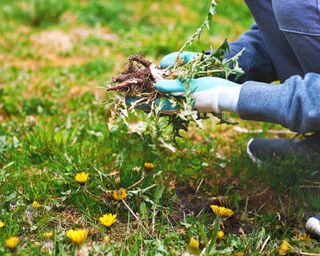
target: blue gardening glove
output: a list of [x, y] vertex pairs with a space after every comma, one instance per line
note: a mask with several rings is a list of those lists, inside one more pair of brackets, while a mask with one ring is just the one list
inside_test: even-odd
[[[171, 115], [176, 114], [179, 110], [178, 106], [173, 107], [170, 101], [166, 98], [162, 99], [158, 98], [156, 98], [154, 103], [156, 107], [161, 105], [161, 113], [165, 115]], [[127, 97], [125, 98], [125, 102], [128, 107], [130, 107], [136, 103], [136, 101], [140, 100], [142, 98], [138, 97], [134, 97], [130, 96], [132, 97]], [[136, 108], [148, 113], [150, 112], [152, 108], [151, 104], [141, 104], [137, 106], [136, 107]]]
[[[178, 52], [174, 52], [172, 53], [171, 53], [162, 58], [160, 62], [160, 67], [163, 69], [165, 69], [169, 67], [173, 67], [177, 59]], [[191, 61], [197, 57], [200, 53], [194, 52], [184, 51], [180, 53], [179, 58], [183, 59], [184, 64], [185, 64]]]
[[[170, 103], [168, 99], [166, 99], [162, 102], [160, 102], [160, 99], [155, 99], [155, 105], [158, 106], [162, 103], [161, 112], [163, 114], [168, 115], [172, 115], [178, 112], [179, 108], [177, 106], [173, 107], [171, 103]], [[160, 62], [160, 66], [163, 70], [169, 67], [173, 67], [177, 59], [178, 52], [174, 52], [169, 54], [162, 58]], [[185, 64], [191, 61], [197, 57], [200, 53], [184, 51], [180, 53], [180, 58], [183, 59], [184, 64]], [[131, 106], [135, 104], [136, 101], [142, 99], [138, 97], [126, 97], [125, 101], [127, 106], [131, 107]], [[151, 111], [151, 105], [149, 104], [141, 104], [136, 106], [137, 109], [140, 109], [148, 113], [149, 112]]]
[[[215, 112], [213, 113], [219, 113], [223, 111], [237, 112], [237, 108], [240, 92], [242, 85], [237, 84], [232, 82], [225, 79], [213, 77], [202, 77], [204, 78], [193, 79], [190, 83], [190, 91], [193, 92], [192, 96], [195, 102], [194, 108], [200, 112], [207, 113]], [[159, 80], [156, 84], [155, 88], [160, 92], [173, 95], [174, 96], [181, 96], [185, 95], [185, 87], [181, 80], [175, 79], [177, 80]]]

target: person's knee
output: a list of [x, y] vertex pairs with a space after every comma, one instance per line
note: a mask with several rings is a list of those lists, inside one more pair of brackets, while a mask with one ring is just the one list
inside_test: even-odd
[[272, 2], [275, 15], [280, 29], [284, 31], [296, 33], [320, 35], [320, 25], [319, 18], [320, 8], [317, 1], [285, 0], [273, 0]]

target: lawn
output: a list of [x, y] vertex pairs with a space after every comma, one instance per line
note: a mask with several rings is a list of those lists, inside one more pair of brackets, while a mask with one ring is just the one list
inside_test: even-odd
[[[259, 168], [246, 157], [246, 142], [253, 137], [293, 137], [294, 135], [275, 125], [241, 121], [235, 115], [231, 118], [240, 122], [237, 126], [217, 125], [217, 119], [204, 120], [205, 129], [194, 127], [178, 139], [178, 145], [158, 140], [159, 127], [142, 112], [128, 127], [122, 123], [112, 127], [108, 126], [115, 94], [105, 92], [105, 83], [120, 71], [127, 57], [132, 54], [142, 54], [158, 63], [163, 56], [178, 49], [199, 26], [207, 14], [209, 1], [183, 0], [162, 1], [96, 0], [0, 0], [0, 9], [0, 222], [0, 255], [186, 255], [206, 250], [206, 255], [277, 255], [284, 239], [290, 244], [286, 253], [306, 255], [320, 255], [320, 244], [306, 235], [304, 225], [307, 218], [320, 211], [320, 185], [316, 168], [305, 167], [304, 163], [282, 162], [267, 163]], [[193, 44], [188, 50], [201, 51], [219, 46], [225, 38], [233, 41], [252, 24], [253, 20], [242, 0], [220, 0], [210, 31], [203, 34], [200, 41]], [[232, 216], [224, 218], [220, 226], [211, 205], [224, 206], [233, 211]], [[110, 215], [100, 218], [108, 213], [117, 215], [114, 224]], [[14, 239], [6, 242], [9, 237], [19, 237], [18, 246]], [[148, 125], [143, 131], [136, 129], [141, 125]], [[69, 232], [75, 229], [82, 229], [83, 233]]]

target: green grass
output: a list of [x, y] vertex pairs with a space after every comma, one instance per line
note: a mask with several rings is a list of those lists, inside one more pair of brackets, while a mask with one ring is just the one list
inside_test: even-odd
[[55, 0], [33, 0], [26, 2], [18, 0], [13, 3], [10, 3], [6, 1], [2, 1], [3, 3], [3, 9], [5, 18], [10, 19], [16, 19], [22, 23], [25, 23], [32, 26], [36, 27], [45, 26], [58, 23], [68, 7], [68, 2], [64, 0], [59, 1]]
[[[249, 255], [276, 255], [281, 239], [287, 239], [296, 248], [305, 252], [320, 253], [316, 240], [302, 241], [295, 238], [304, 232], [303, 228], [306, 217], [320, 210], [319, 189], [311, 186], [306, 180], [315, 180], [317, 169], [290, 163], [272, 163], [258, 169], [245, 155], [245, 145], [249, 138], [268, 136], [267, 129], [282, 129], [275, 125], [245, 122], [241, 121], [240, 125], [249, 129], [262, 129], [263, 133], [253, 134], [236, 133], [232, 127], [216, 126], [214, 120], [205, 121], [205, 129], [194, 128], [180, 140], [176, 153], [162, 147], [157, 140], [155, 122], [150, 122], [144, 134], [130, 133], [125, 125], [121, 124], [111, 129], [107, 125], [111, 114], [110, 103], [114, 95], [105, 93], [102, 87], [120, 70], [127, 56], [137, 53], [144, 54], [157, 63], [163, 55], [178, 49], [204, 20], [208, 7], [207, 1], [177, 0], [169, 2], [145, 0], [141, 1], [37, 1], [31, 3], [44, 3], [31, 15], [29, 1], [20, 0], [15, 1], [3, 0], [0, 4], [0, 57], [3, 64], [0, 69], [0, 218], [5, 224], [0, 233], [0, 255], [12, 254], [3, 244], [9, 236], [18, 236], [21, 240], [14, 255], [75, 255], [77, 248], [64, 236], [67, 230], [73, 228], [88, 228], [89, 234], [85, 248], [90, 249], [90, 255], [180, 255], [187, 250], [190, 238], [194, 237], [200, 241], [200, 249], [204, 248], [213, 237], [214, 217], [209, 204], [220, 203], [234, 210], [235, 215], [224, 223], [225, 238], [212, 246], [212, 255], [230, 255], [239, 252]], [[190, 50], [205, 50], [219, 45], [227, 36], [232, 41], [249, 27], [253, 21], [248, 10], [241, 0], [220, 0], [211, 30], [203, 34], [201, 41], [191, 46]], [[99, 217], [108, 212], [117, 214], [119, 220], [109, 229], [99, 224]], [[125, 202], [114, 201], [109, 193], [121, 187], [129, 190]], [[77, 172], [89, 172], [89, 180], [85, 186], [79, 185], [74, 178]], [[41, 33], [57, 33], [61, 36], [42, 42]], [[52, 240], [45, 242], [43, 236], [46, 231], [54, 232]], [[144, 162], [152, 162], [156, 167], [151, 170], [144, 169]], [[141, 113], [133, 122], [146, 120], [147, 116]], [[42, 205], [37, 209], [32, 209], [31, 205], [34, 200]], [[72, 45], [65, 51], [61, 50], [66, 42]], [[110, 242], [102, 242], [105, 236], [110, 236]], [[68, 9], [63, 5], [68, 2]], [[120, 177], [120, 184], [115, 181]]]

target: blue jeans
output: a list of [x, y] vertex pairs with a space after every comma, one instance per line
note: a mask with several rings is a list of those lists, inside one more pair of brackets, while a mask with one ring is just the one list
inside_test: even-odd
[[294, 75], [304, 76], [308, 72], [320, 73], [320, 63], [319, 59], [320, 55], [320, 1], [316, 0], [245, 0], [254, 17], [256, 22], [262, 33], [267, 50], [276, 71], [278, 78], [282, 81]]

